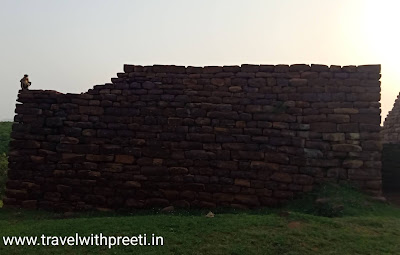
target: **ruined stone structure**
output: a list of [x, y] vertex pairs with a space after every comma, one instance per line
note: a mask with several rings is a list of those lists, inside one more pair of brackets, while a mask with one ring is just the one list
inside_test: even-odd
[[75, 210], [97, 208], [135, 208], [175, 206], [180, 207], [214, 207], [218, 206], [251, 207], [276, 205], [312, 189], [315, 184], [325, 181], [351, 181], [370, 194], [381, 195], [380, 97], [380, 65], [361, 66], [287, 65], [258, 65], [194, 67], [172, 66], [141, 66], [125, 65], [124, 72], [112, 79], [112, 84], [100, 85], [82, 94], [63, 94], [53, 91], [27, 91], [19, 94], [15, 120], [10, 147], [9, 168], [5, 205], [63, 210]]
[[388, 114], [384, 122], [384, 124], [381, 131], [382, 137], [382, 143], [385, 144], [400, 144], [400, 94], [399, 94], [394, 104], [393, 108]]
[[382, 173], [383, 177], [383, 186], [384, 190], [389, 191], [400, 191], [400, 93], [394, 104], [393, 109], [389, 113], [386, 119], [382, 128], [381, 132], [383, 147], [383, 169]]

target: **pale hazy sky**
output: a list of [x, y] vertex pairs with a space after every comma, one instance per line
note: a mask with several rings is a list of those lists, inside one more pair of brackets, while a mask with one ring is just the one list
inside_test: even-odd
[[382, 119], [386, 116], [400, 90], [400, 75], [396, 64], [400, 59], [399, 48], [400, 2], [395, 0], [256, 0], [142, 0], [138, 1], [132, 0], [0, 0], [0, 119], [12, 119], [20, 79], [24, 73], [29, 73], [33, 89], [49, 89], [73, 93], [85, 92], [94, 85], [107, 83], [117, 72], [121, 72], [125, 63], [142, 65], [167, 64], [202, 66], [206, 65], [259, 64], [293, 64], [297, 63], [339, 65], [382, 64]]

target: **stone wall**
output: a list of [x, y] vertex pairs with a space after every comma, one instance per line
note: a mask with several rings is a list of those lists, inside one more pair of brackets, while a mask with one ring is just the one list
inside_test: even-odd
[[383, 189], [386, 191], [400, 191], [400, 94], [396, 100], [394, 104], [393, 109], [388, 113], [381, 131], [383, 147], [383, 157], [382, 161], [383, 165], [382, 173], [383, 181]]
[[400, 191], [400, 144], [384, 144], [383, 147], [382, 159], [382, 163], [383, 167], [382, 168], [383, 190], [386, 192]]
[[388, 114], [384, 122], [384, 124], [381, 131], [382, 137], [382, 143], [385, 144], [400, 144], [400, 94], [399, 94], [396, 100], [392, 109]]
[[381, 195], [381, 145], [379, 136], [380, 126], [380, 65], [370, 66], [278, 65], [258, 65], [194, 67], [172, 66], [141, 66], [125, 65], [124, 72], [112, 79], [112, 84], [100, 85], [82, 94], [63, 94], [53, 91], [20, 91], [10, 147], [9, 168], [5, 205], [63, 210], [76, 210], [96, 208], [135, 208], [175, 206], [180, 207], [213, 207], [220, 206], [245, 207], [272, 206], [311, 190], [315, 185], [324, 181], [351, 181], [370, 194]]

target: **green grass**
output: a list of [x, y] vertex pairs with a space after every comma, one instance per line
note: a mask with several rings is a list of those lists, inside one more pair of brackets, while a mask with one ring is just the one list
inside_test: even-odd
[[[348, 184], [342, 184], [340, 185], [327, 183], [313, 191], [306, 194], [301, 198], [291, 202], [287, 207], [288, 210], [298, 211], [297, 212], [319, 216], [332, 217], [370, 215], [375, 215], [386, 214], [394, 210], [395, 214], [397, 213], [397, 209], [393, 207], [389, 207], [384, 204], [370, 201], [369, 197], [359, 191]], [[327, 201], [323, 203], [316, 203], [316, 199], [324, 199]]]
[[63, 218], [56, 214], [38, 211], [22, 211], [6, 209], [0, 209], [0, 236], [41, 236], [42, 234], [54, 236], [85, 235], [95, 234], [131, 236], [145, 233], [149, 235], [153, 233], [164, 237], [165, 246], [160, 247], [120, 246], [112, 248], [94, 246], [90, 247], [81, 246], [71, 247], [16, 246], [4, 247], [0, 241], [0, 254], [294, 254], [400, 254], [400, 209], [389, 205], [370, 201], [366, 197], [350, 188], [335, 185], [321, 188], [318, 192], [312, 193], [314, 197], [331, 196], [334, 203], [341, 203], [345, 208], [339, 217], [325, 217], [316, 215], [317, 211], [311, 209], [311, 195], [280, 209], [262, 209], [255, 211], [229, 211], [220, 209], [213, 218], [205, 218], [206, 211], [177, 212], [173, 214], [164, 214], [146, 211], [132, 214], [104, 213], [84, 213], [76, 215], [75, 218]]

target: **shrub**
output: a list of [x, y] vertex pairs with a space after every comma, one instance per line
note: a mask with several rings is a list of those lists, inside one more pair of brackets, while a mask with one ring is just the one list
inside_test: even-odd
[[3, 197], [5, 189], [5, 185], [7, 177], [8, 162], [7, 157], [4, 153], [0, 155], [0, 201], [2, 197]]
[[313, 191], [306, 194], [301, 198], [293, 201], [288, 205], [288, 209], [295, 211], [318, 216], [329, 217], [340, 217], [345, 215], [349, 216], [358, 215], [366, 210], [371, 210], [375, 209], [373, 203], [371, 203], [366, 195], [362, 193], [355, 188], [348, 184], [343, 184], [339, 185], [337, 184], [327, 183], [318, 187]]
[[10, 135], [12, 127], [12, 122], [0, 122], [0, 200], [1, 200], [4, 194], [5, 188], [5, 183], [7, 178], [8, 160], [7, 158], [8, 148], [10, 140]]
[[10, 135], [12, 127], [12, 122], [0, 122], [0, 154], [4, 153], [8, 153], [8, 148], [10, 140]]

